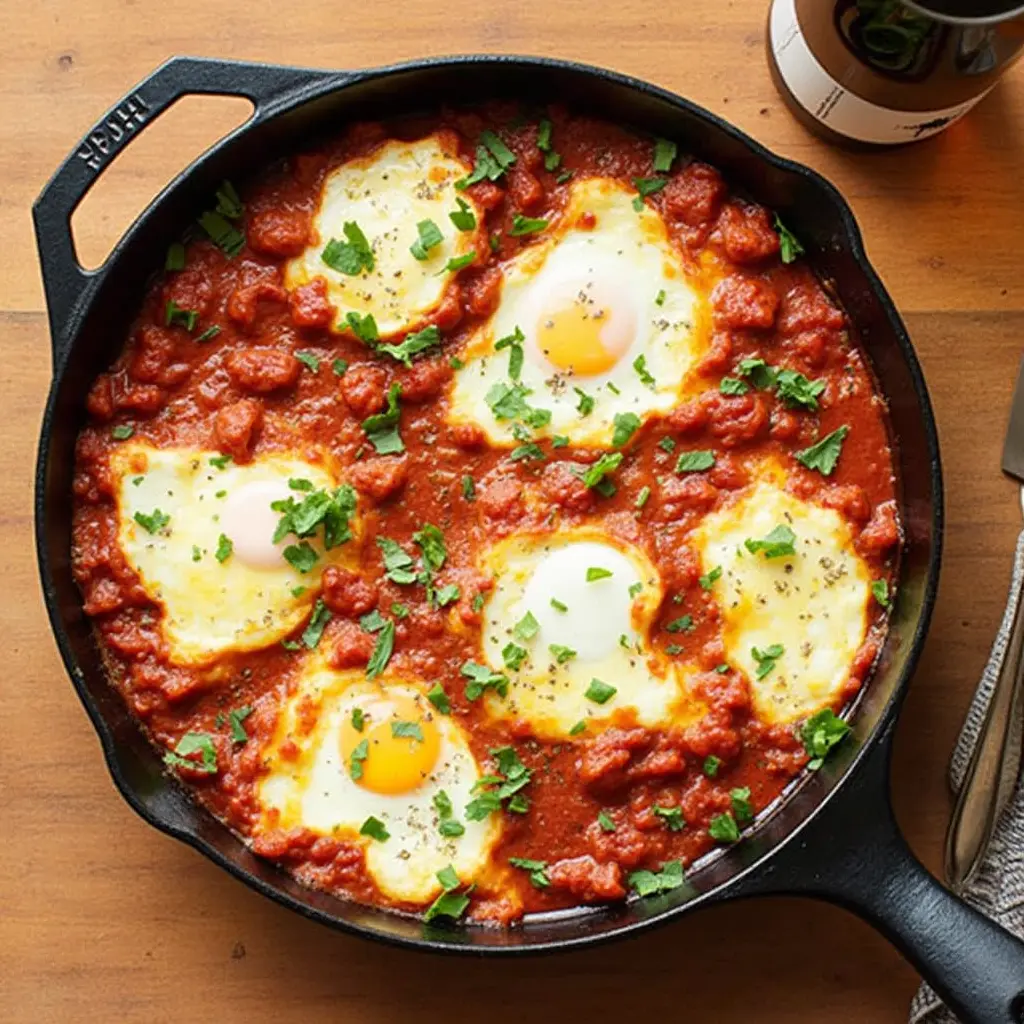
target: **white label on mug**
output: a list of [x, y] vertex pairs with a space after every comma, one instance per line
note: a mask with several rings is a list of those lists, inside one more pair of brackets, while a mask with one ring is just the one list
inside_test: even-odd
[[872, 104], [851, 93], [829, 75], [812, 53], [800, 29], [794, 0], [774, 0], [769, 23], [770, 46], [782, 78], [794, 98], [815, 119], [841, 135], [868, 143], [897, 144], [926, 138], [938, 133], [969, 111], [984, 94], [949, 108], [927, 111], [901, 111]]

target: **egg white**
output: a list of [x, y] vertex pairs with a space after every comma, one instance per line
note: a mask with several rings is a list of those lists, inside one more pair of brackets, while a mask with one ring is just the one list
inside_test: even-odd
[[[435, 874], [450, 864], [464, 886], [472, 883], [486, 871], [491, 851], [500, 834], [500, 815], [494, 814], [482, 821], [469, 821], [463, 813], [481, 772], [457, 721], [434, 710], [418, 685], [387, 675], [368, 683], [362, 673], [315, 668], [305, 673], [282, 710], [275, 732], [263, 751], [266, 772], [257, 785], [257, 797], [261, 810], [261, 828], [305, 828], [324, 835], [342, 837], [363, 846], [367, 870], [382, 893], [397, 901], [427, 904], [442, 891]], [[411, 698], [440, 733], [441, 747], [433, 772], [418, 786], [406, 792], [389, 794], [373, 792], [353, 780], [341, 752], [340, 732], [356, 708], [384, 707], [390, 694]], [[433, 798], [442, 789], [452, 801], [453, 817], [465, 826], [465, 833], [455, 838], [442, 837]], [[390, 836], [383, 842], [359, 833], [365, 821], [372, 815], [384, 824]], [[298, 746], [298, 756], [282, 757], [279, 747], [288, 739]]]
[[[618, 712], [630, 713], [643, 726], [694, 721], [703, 712], [684, 687], [688, 669], [661, 656], [649, 642], [652, 624], [664, 596], [664, 588], [653, 565], [641, 551], [592, 528], [577, 528], [554, 534], [517, 534], [484, 551], [479, 567], [496, 581], [484, 607], [483, 652], [488, 665], [509, 677], [507, 697], [488, 694], [488, 710], [492, 715], [528, 721], [538, 736], [555, 739], [568, 737], [581, 720], [590, 736]], [[597, 703], [586, 696], [594, 678], [617, 689], [606, 703]], [[507, 667], [502, 651], [511, 642], [529, 652], [518, 670]], [[524, 639], [515, 628], [529, 612], [540, 626], [535, 636]], [[551, 644], [575, 650], [575, 656], [560, 663]], [[612, 576], [587, 582], [588, 568], [608, 569]], [[552, 604], [552, 599], [566, 607], [564, 611]]]
[[[286, 287], [296, 288], [319, 276], [326, 280], [329, 301], [338, 311], [335, 330], [346, 330], [345, 313], [372, 314], [382, 338], [416, 328], [439, 304], [454, 273], [445, 269], [449, 259], [467, 254], [482, 236], [483, 213], [468, 196], [456, 189], [454, 184], [472, 171], [456, 153], [447, 151], [440, 137], [433, 135], [411, 142], [389, 141], [367, 156], [348, 161], [329, 174], [323, 183], [319, 208], [313, 224], [319, 239], [286, 266]], [[352, 276], [336, 271], [323, 262], [323, 249], [332, 238], [345, 242], [344, 223], [358, 224], [374, 253], [374, 269]], [[417, 224], [429, 219], [440, 229], [444, 241], [429, 250], [425, 260], [417, 260], [409, 249], [418, 238]], [[478, 222], [474, 231], [458, 231], [448, 216], [458, 209], [457, 200], [468, 203]]]
[[[160, 625], [170, 660], [176, 664], [203, 664], [227, 652], [260, 649], [283, 639], [307, 618], [315, 600], [323, 566], [352, 559], [355, 539], [325, 553], [319, 538], [309, 538], [320, 559], [312, 570], [302, 575], [280, 556], [261, 568], [248, 563], [236, 551], [222, 563], [215, 558], [220, 536], [226, 529], [221, 516], [231, 494], [253, 484], [273, 484], [281, 497], [304, 495], [289, 489], [289, 479], [308, 479], [315, 489], [334, 489], [339, 483], [334, 471], [284, 453], [262, 456], [243, 466], [228, 462], [221, 470], [209, 460], [220, 453], [192, 448], [158, 449], [136, 441], [119, 446], [110, 457], [116, 484], [119, 546], [150, 598], [164, 609]], [[170, 517], [165, 527], [152, 534], [135, 520], [136, 513], [148, 518], [157, 510]], [[266, 517], [270, 534], [279, 515], [259, 509], [252, 514]], [[355, 516], [351, 524], [354, 533], [358, 528]]]
[[[494, 346], [520, 329], [524, 337], [521, 384], [529, 390], [528, 404], [551, 412], [550, 425], [536, 432], [538, 436], [563, 435], [578, 444], [609, 445], [617, 413], [634, 413], [642, 420], [652, 413], [669, 411], [679, 400], [682, 384], [703, 350], [702, 305], [659, 214], [645, 203], [639, 211], [634, 208], [635, 193], [614, 179], [590, 178], [574, 183], [564, 212], [506, 267], [499, 308], [469, 344], [451, 394], [449, 417], [453, 423], [477, 423], [495, 445], [515, 444], [511, 421], [497, 419], [486, 399], [494, 386], [509, 384], [509, 351]], [[596, 318], [616, 316], [616, 310], [596, 297], [611, 292], [635, 315], [635, 333], [626, 350], [607, 371], [585, 376], [553, 365], [545, 358], [544, 315], [554, 296], [571, 292]], [[578, 388], [595, 400], [593, 411], [581, 416]], [[642, 355], [653, 383], [645, 383], [633, 363]], [[587, 215], [594, 218], [593, 227], [584, 227]]]
[[[838, 512], [798, 499], [769, 481], [756, 483], [733, 504], [706, 517], [694, 534], [705, 574], [720, 566], [722, 571], [712, 590], [723, 612], [723, 635], [729, 662], [744, 671], [750, 680], [756, 713], [764, 722], [781, 723], [801, 718], [834, 703], [849, 675], [851, 663], [867, 632], [871, 576], [855, 548], [849, 525]], [[770, 558], [746, 549], [746, 539], [763, 539], [781, 524], [795, 532], [795, 555]], [[778, 643], [785, 649], [765, 677], [757, 679], [759, 663], [752, 652], [755, 647], [762, 652]]]

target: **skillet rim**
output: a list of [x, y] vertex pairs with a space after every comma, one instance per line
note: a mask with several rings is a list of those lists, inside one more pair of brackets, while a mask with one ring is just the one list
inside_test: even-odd
[[[308, 71], [309, 81], [275, 93], [264, 117], [257, 101], [254, 114], [189, 163], [155, 196], [116, 243], [103, 265], [87, 275], [87, 282], [53, 342], [55, 367], [42, 419], [36, 465], [34, 511], [36, 550], [47, 614], [64, 666], [99, 738], [107, 770], [122, 797], [147, 823], [198, 851], [228, 873], [276, 903], [336, 930], [407, 949], [477, 957], [507, 957], [573, 950], [634, 936], [707, 904], [743, 895], [742, 885], [785, 851], [857, 775], [863, 761], [891, 743], [892, 728], [924, 645], [937, 594], [944, 530], [943, 486], [937, 427], [921, 366], [898, 311], [864, 251], [863, 238], [851, 208], [835, 186], [811, 167], [775, 153], [718, 115], [669, 90], [633, 76], [581, 62], [525, 55], [466, 54], [415, 59], [354, 71], [287, 68], [297, 72]], [[88, 692], [59, 608], [46, 540], [48, 511], [45, 494], [57, 395], [65, 376], [69, 354], [77, 342], [100, 287], [117, 266], [139, 232], [172, 192], [241, 136], [318, 99], [368, 81], [420, 70], [472, 68], [482, 65], [512, 67], [518, 74], [541, 68], [604, 81], [666, 103], [742, 144], [759, 161], [813, 184], [838, 215], [843, 234], [842, 243], [886, 317], [913, 385], [926, 443], [931, 497], [929, 551], [919, 612], [902, 668], [875, 723], [840, 775], [810, 811], [772, 847], [724, 881], [686, 901], [643, 919], [568, 937], [509, 945], [470, 945], [443, 939], [442, 935], [458, 936], [463, 928], [431, 927], [422, 936], [412, 937], [377, 930], [364, 923], [347, 921], [299, 900], [230, 859], [198, 833], [163, 819], [142, 801], [121, 769], [114, 732]], [[134, 93], [161, 71], [175, 65], [204, 64], [279, 70], [288, 66], [174, 56], [131, 89]], [[59, 170], [37, 200], [34, 209], [41, 205]], [[373, 914], [397, 915], [383, 908], [369, 908]], [[856, 717], [860, 698], [850, 711]], [[885, 399], [889, 394], [875, 379]], [[586, 914], [577, 916], [586, 928]], [[178, 785], [164, 773], [168, 785]]]

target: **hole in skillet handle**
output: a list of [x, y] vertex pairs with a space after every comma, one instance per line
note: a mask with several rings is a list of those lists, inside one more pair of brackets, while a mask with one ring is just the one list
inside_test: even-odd
[[348, 76], [343, 73], [242, 62], [177, 57], [159, 67], [97, 121], [53, 175], [33, 205], [33, 216], [49, 318], [56, 370], [62, 362], [68, 339], [73, 337], [87, 293], [98, 285], [106, 267], [88, 271], [80, 265], [75, 250], [70, 221], [75, 209], [119, 153], [176, 101], [189, 94], [239, 96], [249, 99], [256, 109], [247, 124], [268, 118], [286, 98], [298, 97], [328, 78], [341, 82]]
[[220, 96], [185, 96], [175, 101], [160, 117], [157, 125], [107, 160], [94, 185], [76, 206], [70, 221], [73, 247], [77, 261], [86, 271], [102, 268], [114, 246], [151, 201], [190, 163], [253, 116], [256, 106], [249, 98]]

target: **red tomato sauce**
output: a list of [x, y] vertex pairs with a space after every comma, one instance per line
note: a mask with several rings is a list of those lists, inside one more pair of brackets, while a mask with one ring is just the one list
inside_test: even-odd
[[[532, 773], [528, 814], [503, 814], [503, 836], [493, 856], [545, 861], [550, 885], [535, 889], [525, 871], [511, 871], [514, 894], [480, 891], [470, 904], [470, 918], [506, 923], [527, 912], [624, 897], [628, 873], [679, 859], [685, 866], [715, 846], [707, 825], [730, 807], [730, 790], [748, 786], [757, 811], [771, 803], [809, 760], [795, 727], [762, 725], [752, 714], [749, 683], [739, 671], [715, 672], [725, 657], [716, 600], [699, 585], [699, 560], [687, 537], [697, 524], [750, 481], [752, 467], [770, 457], [787, 464], [791, 491], [843, 514], [875, 579], [891, 580], [901, 540], [883, 401], [842, 311], [803, 260], [783, 264], [770, 212], [734, 196], [715, 169], [680, 157], [665, 186], [645, 200], [664, 217], [682, 264], [705, 291], [699, 327], [704, 353], [689, 397], [668, 415], [649, 417], [630, 443], [611, 498], [587, 489], [570, 469], [595, 462], [601, 451], [571, 446], [548, 450], [543, 461], [513, 462], [472, 426], [450, 426], [445, 416], [454, 358], [499, 301], [503, 264], [536, 238], [509, 235], [514, 214], [556, 219], [573, 180], [593, 174], [623, 180], [652, 176], [652, 143], [604, 122], [550, 110], [560, 167], [548, 172], [536, 144], [538, 124], [510, 105], [493, 105], [477, 111], [399, 123], [355, 125], [338, 141], [288, 160], [243, 187], [245, 247], [232, 258], [194, 231], [182, 270], [161, 272], [153, 279], [118, 360], [93, 383], [78, 447], [74, 488], [73, 567], [114, 683], [160, 749], [171, 749], [186, 732], [210, 733], [218, 755], [216, 773], [175, 769], [201, 802], [243, 837], [252, 839], [260, 814], [255, 797], [262, 751], [303, 656], [280, 646], [222, 657], [217, 672], [171, 665], [160, 629], [161, 608], [148, 598], [117, 543], [116, 483], [108, 466], [117, 427], [157, 447], [195, 446], [228, 454], [239, 464], [265, 452], [328, 449], [345, 468], [367, 514], [360, 572], [328, 570], [322, 583], [331, 618], [320, 642], [339, 666], [364, 666], [374, 643], [358, 626], [359, 615], [402, 602], [411, 613], [398, 621], [390, 672], [442, 684], [481, 764], [489, 749], [512, 743]], [[660, 626], [686, 611], [696, 627], [682, 639], [701, 670], [696, 686], [710, 709], [705, 719], [684, 729], [648, 730], [623, 718], [602, 734], [553, 743], [533, 739], [528, 723], [490, 720], [479, 701], [467, 701], [459, 668], [467, 660], [482, 661], [479, 612], [472, 601], [491, 584], [473, 568], [480, 548], [512, 532], [584, 523], [643, 548], [667, 584]], [[502, 179], [469, 187], [485, 214], [491, 245], [458, 275], [429, 321], [440, 327], [444, 343], [406, 367], [329, 328], [335, 317], [321, 280], [290, 293], [283, 287], [283, 265], [311, 242], [320, 185], [329, 170], [386, 140], [445, 130], [471, 165], [480, 130], [493, 127], [518, 158]], [[365, 872], [360, 845], [303, 831], [255, 836], [254, 848], [310, 884], [370, 903], [388, 903]], [[413, 552], [412, 534], [428, 522], [441, 527], [449, 555], [439, 583], [458, 583], [463, 595], [451, 609], [431, 609], [421, 585], [399, 586], [385, 579], [374, 535], [385, 535]], [[818, 412], [789, 409], [771, 390], [722, 395], [718, 382], [748, 356], [793, 369], [825, 384]], [[401, 383], [403, 455], [375, 455], [360, 423], [382, 407], [394, 381]], [[792, 455], [844, 424], [850, 427], [836, 470], [828, 477], [800, 466]], [[872, 604], [874, 618], [841, 697], [849, 701], [867, 679], [885, 631], [884, 610]], [[672, 472], [680, 451], [714, 449], [718, 460], [710, 471], [681, 477]], [[245, 743], [232, 742], [227, 713], [251, 705]], [[165, 324], [168, 301], [199, 314], [196, 329]], [[653, 806], [680, 806], [687, 826], [672, 832]], [[680, 638], [660, 628], [650, 642], [664, 648]], [[722, 761], [714, 779], [701, 769], [710, 754]], [[295, 358], [297, 351], [320, 359], [316, 373]], [[475, 480], [475, 501], [462, 496], [465, 475]], [[613, 832], [597, 823], [601, 811], [616, 824]], [[657, 444], [667, 436], [677, 443], [671, 454]], [[348, 364], [341, 377], [331, 371], [337, 358]], [[651, 488], [646, 505], [635, 507], [642, 488]], [[201, 332], [214, 325], [220, 332], [200, 342]]]

